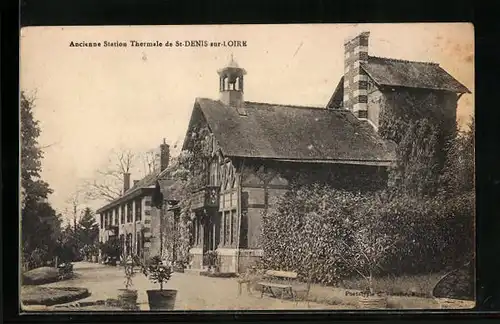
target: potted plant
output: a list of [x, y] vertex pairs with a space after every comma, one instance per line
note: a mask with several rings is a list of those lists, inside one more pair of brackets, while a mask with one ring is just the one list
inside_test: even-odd
[[184, 273], [185, 265], [184, 261], [178, 260], [179, 261], [175, 261], [173, 265], [173, 271], [175, 272]]
[[105, 264], [109, 264], [113, 266], [116, 266], [116, 262], [117, 262], [120, 256], [121, 252], [121, 247], [120, 243], [117, 239], [113, 238], [111, 238], [103, 244], [102, 242], [100, 247], [103, 258]]
[[184, 259], [185, 259], [185, 262], [187, 269], [191, 269], [192, 267], [193, 260], [192, 259], [192, 255], [188, 253], [187, 253]]
[[346, 218], [345, 224], [350, 230], [350, 235], [348, 241], [340, 240], [344, 249], [340, 254], [340, 257], [351, 270], [359, 274], [366, 281], [366, 287], [361, 293], [359, 299], [359, 305], [363, 308], [387, 308], [387, 296], [386, 292], [376, 291], [374, 284], [374, 276], [378, 271], [382, 269], [382, 263], [394, 252], [399, 241], [399, 237], [392, 228], [396, 226], [395, 221], [384, 217], [389, 214], [383, 212], [383, 202], [378, 195], [366, 198], [366, 204], [361, 204], [357, 212], [352, 217], [353, 219]]
[[205, 264], [207, 264], [209, 272], [218, 272], [219, 270], [218, 254], [217, 251], [210, 250], [205, 253]]
[[147, 264], [142, 266], [142, 270], [145, 276], [146, 276], [153, 282], [159, 284], [160, 288], [159, 290], [147, 290], [148, 299], [150, 310], [172, 310], [174, 309], [177, 292], [178, 291], [169, 289], [164, 290], [163, 285], [171, 279], [172, 269], [170, 265], [165, 265], [159, 256], [155, 256]]
[[125, 289], [119, 289], [118, 299], [124, 308], [129, 309], [135, 309], [137, 302], [137, 290], [130, 289], [133, 285], [132, 279], [135, 274], [134, 271], [134, 264], [133, 260], [131, 256], [127, 257], [124, 256], [122, 259], [122, 264], [124, 268], [125, 276]]

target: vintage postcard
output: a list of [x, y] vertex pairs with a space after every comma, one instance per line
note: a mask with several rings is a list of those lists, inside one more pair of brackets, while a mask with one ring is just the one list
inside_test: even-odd
[[473, 308], [475, 304], [474, 65], [474, 26], [467, 23], [410, 23], [406, 24], [338, 24], [34, 27], [22, 28], [20, 38], [21, 193], [20, 302], [24, 311], [275, 310], [418, 309]]

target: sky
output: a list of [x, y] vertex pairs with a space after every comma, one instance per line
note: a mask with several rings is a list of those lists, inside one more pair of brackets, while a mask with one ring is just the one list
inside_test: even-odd
[[[41, 146], [46, 146], [42, 166], [42, 177], [54, 191], [49, 200], [56, 210], [62, 212], [68, 207], [67, 201], [84, 181], [96, 178], [96, 170], [106, 167], [112, 150], [129, 149], [136, 152], [142, 152], [159, 147], [164, 137], [171, 146], [174, 155], [179, 150], [186, 132], [195, 97], [218, 98], [219, 84], [217, 71], [230, 61], [231, 54], [246, 71], [244, 100], [273, 103], [325, 107], [343, 73], [343, 45], [345, 39], [363, 31], [370, 31], [369, 55], [438, 63], [448, 72], [473, 92], [460, 98], [457, 114], [458, 125], [464, 126], [474, 112], [474, 30], [472, 24], [461, 23], [371, 24], [242, 25], [180, 26], [141, 26], [29, 27], [21, 29], [20, 54], [20, 71], [21, 89], [36, 96], [34, 116], [39, 120], [42, 132], [39, 141]], [[142, 42], [182, 42], [191, 40], [224, 41], [246, 41], [246, 47], [130, 47], [131, 40]], [[70, 42], [127, 42], [128, 47], [70, 47]], [[145, 174], [139, 166], [132, 173], [132, 179], [139, 179]], [[83, 203], [93, 208], [101, 207], [102, 201], [91, 201]]]

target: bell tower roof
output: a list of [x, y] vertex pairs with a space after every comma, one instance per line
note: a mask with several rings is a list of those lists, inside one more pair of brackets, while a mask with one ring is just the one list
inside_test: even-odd
[[233, 54], [231, 54], [231, 57], [229, 62], [226, 66], [221, 69], [218, 70], [218, 74], [221, 75], [225, 74], [228, 75], [245, 75], [246, 71], [242, 68], [240, 68], [238, 64], [234, 59]]
[[[243, 83], [246, 72], [244, 69], [240, 68], [234, 59], [233, 55], [231, 53], [231, 58], [228, 64], [222, 69], [218, 70], [219, 78], [219, 82], [220, 100], [228, 106], [236, 107], [238, 109], [243, 109], [244, 102], [243, 97], [244, 87]], [[242, 111], [241, 114], [245, 114]]]

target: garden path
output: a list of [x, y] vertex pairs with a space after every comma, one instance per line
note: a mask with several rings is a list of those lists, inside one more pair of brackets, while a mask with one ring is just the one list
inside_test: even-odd
[[[308, 309], [305, 302], [299, 302], [296, 306], [295, 302], [267, 297], [260, 298], [260, 294], [248, 295], [245, 290], [242, 295], [238, 296], [238, 286], [235, 278], [214, 278], [184, 273], [174, 273], [171, 279], [164, 288], [178, 290], [175, 309], [180, 310], [267, 310]], [[43, 285], [49, 287], [86, 287], [92, 295], [79, 302], [102, 300], [110, 298], [117, 298], [118, 289], [124, 289], [124, 273], [123, 268], [85, 262], [76, 262], [74, 266], [75, 278], [68, 280]], [[134, 276], [132, 289], [138, 290], [138, 303], [141, 310], [149, 310], [146, 289], [158, 289], [158, 285], [151, 283], [143, 274], [139, 273]], [[341, 309], [347, 307], [343, 305], [326, 305], [310, 302], [309, 309]]]

